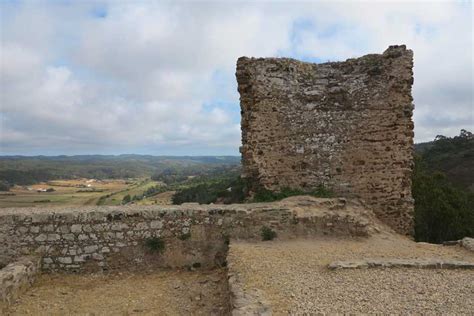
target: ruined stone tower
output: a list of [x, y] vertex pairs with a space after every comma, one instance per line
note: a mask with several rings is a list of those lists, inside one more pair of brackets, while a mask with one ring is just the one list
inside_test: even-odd
[[411, 234], [413, 229], [413, 200], [411, 194], [411, 175], [413, 163], [413, 133], [411, 88], [413, 83], [413, 52], [403, 45], [390, 47], [382, 54], [372, 54], [342, 62], [331, 62], [319, 64], [308, 63], [286, 58], [238, 58], [236, 75], [241, 104], [241, 112], [243, 177], [248, 179], [254, 188], [263, 187], [272, 190], [278, 190], [285, 187], [310, 189], [322, 184], [330, 188], [339, 196], [362, 198], [373, 208], [378, 217], [400, 233]]

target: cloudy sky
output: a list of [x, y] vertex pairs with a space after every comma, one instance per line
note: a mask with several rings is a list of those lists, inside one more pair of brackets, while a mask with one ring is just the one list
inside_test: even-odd
[[286, 56], [313, 62], [337, 61], [370, 53], [382, 53], [390, 44], [406, 44], [415, 54], [414, 104], [415, 136], [417, 142], [432, 140], [438, 134], [453, 136], [463, 127], [474, 131], [473, 104], [473, 10], [471, 1], [443, 2], [317, 2], [241, 2], [77, 1], [20, 1], [0, 0], [1, 21], [0, 74], [0, 154], [45, 155], [68, 154], [118, 154], [123, 153], [191, 155], [214, 154], [237, 155], [240, 142], [240, 109], [235, 77], [236, 59], [240, 56]]

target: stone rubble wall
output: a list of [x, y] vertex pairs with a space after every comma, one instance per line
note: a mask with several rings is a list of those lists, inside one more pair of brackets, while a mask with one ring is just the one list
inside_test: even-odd
[[[94, 271], [102, 269], [140, 269], [147, 266], [166, 267], [211, 267], [224, 265], [226, 261], [227, 246], [230, 239], [248, 239], [260, 240], [261, 227], [269, 225], [283, 239], [287, 238], [323, 235], [369, 236], [371, 227], [370, 211], [365, 209], [361, 204], [343, 199], [317, 199], [305, 197], [277, 203], [218, 205], [207, 205], [187, 204], [179, 206], [155, 206], [83, 207], [63, 209], [22, 209], [16, 208], [0, 210], [0, 253], [5, 264], [23, 255], [38, 255], [42, 257], [41, 268], [45, 271]], [[146, 246], [147, 240], [159, 236], [165, 243], [164, 253], [153, 251]]]
[[40, 257], [23, 257], [14, 262], [7, 265], [7, 266], [0, 270], [0, 312], [4, 311], [16, 298], [33, 284], [40, 267]]
[[[272, 311], [271, 304], [265, 298], [263, 293], [259, 289], [253, 288], [246, 288], [243, 284], [238, 270], [235, 268], [233, 263], [237, 259], [230, 250], [228, 257], [229, 260], [228, 269], [229, 299], [232, 310], [232, 316], [237, 316], [256, 315], [267, 316], [272, 315]], [[231, 243], [230, 247], [232, 247]]]
[[242, 57], [238, 59], [236, 75], [240, 94], [241, 113], [243, 177], [248, 179], [254, 190], [262, 187], [277, 191], [285, 187], [298, 188], [310, 190], [322, 184], [332, 189], [338, 196], [362, 198], [373, 208], [378, 217], [400, 233], [413, 234], [413, 200], [411, 194], [411, 176], [413, 164], [413, 132], [411, 87], [413, 83], [413, 52], [402, 46], [390, 46], [383, 54], [372, 54], [342, 62], [308, 63], [286, 58], [252, 58]]
[[474, 263], [464, 261], [456, 260], [426, 259], [387, 259], [367, 259], [344, 261], [336, 261], [329, 264], [327, 268], [331, 270], [348, 269], [356, 269], [379, 268], [406, 268], [429, 269], [474, 269]]

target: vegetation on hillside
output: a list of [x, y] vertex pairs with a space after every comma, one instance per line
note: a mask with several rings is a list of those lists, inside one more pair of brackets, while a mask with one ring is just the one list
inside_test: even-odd
[[[456, 240], [467, 236], [474, 237], [474, 194], [472, 190], [474, 180], [473, 175], [474, 169], [465, 169], [473, 163], [474, 144], [472, 133], [462, 130], [460, 135], [452, 138], [439, 136], [432, 142], [424, 144], [422, 150], [418, 147], [418, 154], [415, 160], [415, 167], [413, 175], [413, 184], [412, 191], [415, 202], [415, 240], [424, 241], [435, 243], [451, 240]], [[456, 177], [460, 165], [466, 176], [461, 178]], [[454, 165], [451, 161], [455, 161], [459, 165]]]
[[261, 189], [256, 191], [251, 201], [254, 202], [269, 202], [281, 200], [288, 197], [300, 195], [310, 195], [316, 197], [325, 198], [329, 198], [334, 196], [333, 192], [325, 187], [324, 185], [318, 185], [314, 190], [305, 191], [300, 189], [288, 188], [282, 188], [280, 191], [276, 192], [265, 189]]
[[170, 189], [166, 186], [159, 185], [156, 185], [149, 187], [141, 193], [137, 194], [135, 194], [132, 196], [129, 194], [125, 195], [122, 200], [122, 204], [126, 204], [137, 201], [141, 201], [142, 200], [153, 196], [159, 193], [161, 193], [169, 190]]
[[431, 172], [439, 171], [445, 174], [448, 180], [459, 188], [469, 190], [474, 192], [474, 137], [472, 133], [463, 129], [458, 136], [452, 137], [447, 137], [439, 135], [431, 142], [417, 144], [415, 147], [416, 153], [421, 156], [424, 163], [424, 167]]
[[6, 181], [0, 181], [0, 191], [9, 191], [12, 186], [11, 184]]
[[175, 170], [184, 175], [204, 174], [215, 167], [232, 165], [237, 167], [240, 163], [240, 157], [232, 156], [206, 156], [186, 157], [135, 155], [106, 156], [102, 155], [87, 155], [83, 156], [55, 156], [51, 157], [39, 156], [32, 157], [18, 156], [0, 156], [0, 182], [10, 185], [28, 185], [55, 179], [73, 179], [78, 178], [101, 179], [119, 179], [148, 177], [159, 174], [170, 169]]
[[201, 204], [218, 203], [230, 204], [231, 203], [258, 202], [269, 202], [278, 201], [288, 197], [300, 195], [309, 195], [317, 197], [333, 197], [333, 193], [322, 185], [319, 186], [312, 190], [304, 191], [300, 189], [288, 188], [282, 188], [279, 192], [272, 191], [262, 188], [258, 189], [249, 196], [249, 191], [247, 182], [240, 178], [239, 174], [235, 172], [229, 172], [218, 175], [209, 175], [200, 177], [197, 183], [189, 183], [187, 187], [178, 189], [173, 198], [173, 204], [179, 204], [189, 202], [196, 202]]
[[240, 203], [246, 198], [246, 188], [245, 183], [241, 180], [239, 169], [230, 170], [220, 169], [220, 170], [208, 175], [203, 175], [189, 180], [178, 186], [177, 191], [173, 197], [173, 204], [181, 204], [187, 202], [196, 202], [201, 204], [218, 203], [228, 204], [233, 203]]

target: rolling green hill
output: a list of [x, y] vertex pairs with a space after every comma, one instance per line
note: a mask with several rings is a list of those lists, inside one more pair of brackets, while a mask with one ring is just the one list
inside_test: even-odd
[[439, 171], [445, 174], [449, 181], [459, 188], [466, 189], [474, 193], [474, 137], [472, 133], [462, 129], [460, 135], [453, 137], [437, 136], [434, 141], [424, 143], [416, 144], [415, 149], [416, 153], [420, 156], [425, 168], [433, 172]]
[[183, 156], [179, 157], [171, 156], [127, 155], [112, 156], [94, 155], [84, 155], [82, 156], [0, 156], [0, 182], [11, 184], [26, 185], [56, 179], [92, 178], [99, 179], [119, 179], [145, 177], [150, 177], [171, 170], [175, 173], [187, 175], [205, 174], [210, 170], [223, 166], [235, 166], [240, 165], [240, 157], [234, 156]]

